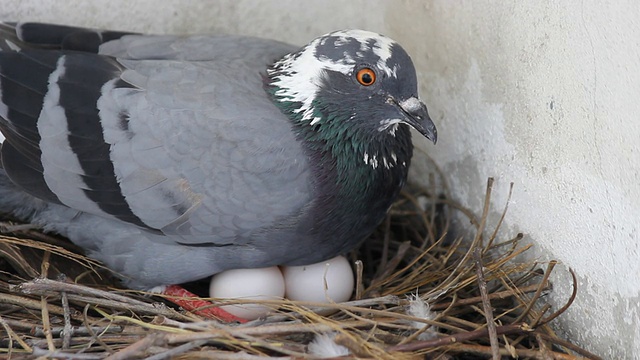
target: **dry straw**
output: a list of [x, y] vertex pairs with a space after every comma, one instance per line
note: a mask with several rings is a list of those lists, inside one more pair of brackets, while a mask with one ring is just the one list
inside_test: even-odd
[[[556, 262], [543, 264], [518, 262], [516, 258], [530, 248], [521, 244], [522, 234], [500, 240], [498, 231], [506, 210], [496, 224], [487, 223], [493, 181], [488, 182], [484, 207], [480, 216], [454, 202], [446, 189], [431, 178], [431, 187], [404, 192], [378, 230], [361, 248], [350, 255], [356, 269], [358, 288], [353, 301], [340, 304], [327, 304], [280, 301], [263, 302], [275, 309], [273, 314], [246, 324], [226, 324], [198, 317], [167, 305], [160, 297], [120, 288], [110, 273], [98, 263], [83, 256], [77, 248], [63, 239], [43, 234], [30, 226], [9, 221], [4, 222], [4, 234], [0, 240], [0, 356], [8, 358], [107, 359], [147, 358], [152, 359], [260, 359], [264, 358], [295, 359], [319, 358], [432, 359], [514, 358], [525, 359], [594, 359], [598, 357], [558, 337], [549, 324], [571, 304], [577, 290], [573, 273], [574, 293], [565, 306], [554, 312], [541, 300], [551, 289], [548, 279]], [[465, 217], [474, 227], [470, 235], [454, 234], [454, 223], [462, 224]], [[233, 302], [212, 298], [217, 305]]]

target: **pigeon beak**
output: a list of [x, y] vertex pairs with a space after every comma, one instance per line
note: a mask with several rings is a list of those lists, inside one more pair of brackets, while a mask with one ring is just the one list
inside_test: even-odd
[[391, 100], [397, 105], [405, 115], [405, 122], [435, 144], [437, 140], [437, 130], [429, 115], [425, 104], [420, 101], [417, 97], [412, 97], [396, 103], [395, 99]]

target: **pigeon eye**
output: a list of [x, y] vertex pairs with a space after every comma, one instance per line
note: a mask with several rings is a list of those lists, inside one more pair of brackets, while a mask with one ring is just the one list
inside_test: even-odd
[[368, 68], [362, 68], [357, 72], [356, 76], [357, 82], [364, 86], [369, 86], [373, 84], [376, 80], [376, 75], [374, 71], [372, 69]]

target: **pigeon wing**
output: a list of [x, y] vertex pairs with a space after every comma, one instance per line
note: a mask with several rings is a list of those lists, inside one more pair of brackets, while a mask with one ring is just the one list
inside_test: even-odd
[[[7, 138], [2, 150], [3, 165], [12, 180], [34, 196], [84, 212], [115, 219], [165, 235], [172, 241], [184, 243], [238, 244], [248, 242], [254, 233], [285, 226], [309, 206], [310, 194], [307, 160], [287, 118], [273, 105], [263, 89], [262, 76], [268, 64], [293, 49], [284, 44], [251, 38], [198, 36], [186, 37], [127, 35], [123, 33], [99, 45], [97, 54], [61, 46], [53, 49], [20, 49], [0, 52], [0, 128]], [[29, 32], [22, 30], [30, 38], [38, 38], [32, 28]]]

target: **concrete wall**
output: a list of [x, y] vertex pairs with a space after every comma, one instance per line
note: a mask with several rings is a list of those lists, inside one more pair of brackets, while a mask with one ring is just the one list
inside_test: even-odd
[[[537, 246], [535, 255], [543, 259], [559, 259], [579, 275], [580, 294], [575, 304], [560, 323], [571, 337], [605, 358], [629, 358], [640, 351], [640, 224], [640, 7], [635, 1], [581, 2], [475, 0], [471, 1], [342, 1], [307, 2], [291, 0], [260, 1], [101, 0], [1, 0], [0, 20], [33, 20], [161, 33], [221, 32], [265, 36], [300, 44], [331, 30], [356, 27], [380, 32], [399, 40], [413, 57], [419, 72], [422, 96], [439, 128], [439, 144], [435, 147], [420, 143], [444, 170], [457, 200], [480, 212], [487, 177], [495, 176], [495, 212], [499, 211], [506, 198], [509, 182], [515, 182], [515, 191], [506, 222], [507, 234], [522, 230]], [[569, 274], [559, 269], [552, 300], [562, 304], [571, 291]], [[416, 161], [417, 178], [429, 171], [421, 161]]]

